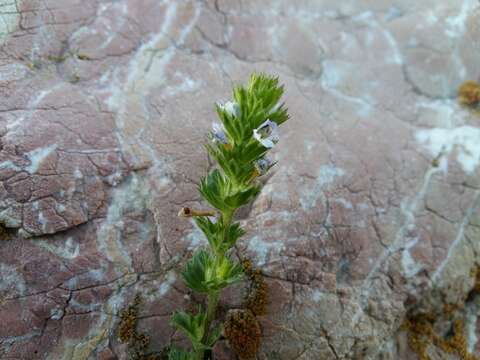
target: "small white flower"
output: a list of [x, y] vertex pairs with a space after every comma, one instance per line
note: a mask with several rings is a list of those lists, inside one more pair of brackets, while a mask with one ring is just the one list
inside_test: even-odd
[[276, 123], [269, 120], [264, 121], [258, 128], [253, 130], [253, 134], [254, 138], [260, 142], [263, 146], [267, 148], [271, 148], [278, 142], [279, 138], [278, 130], [278, 126]]
[[217, 122], [213, 122], [212, 125], [213, 132], [212, 133], [212, 138], [214, 142], [216, 142], [224, 144], [228, 144], [228, 141], [225, 130], [223, 126]]
[[266, 174], [267, 171], [274, 165], [273, 161], [269, 158], [268, 157], [264, 157], [255, 162], [255, 168], [259, 175], [260, 176]]
[[229, 115], [236, 118], [240, 117], [240, 107], [238, 103], [234, 101], [228, 101], [224, 104], [218, 104], [219, 107]]

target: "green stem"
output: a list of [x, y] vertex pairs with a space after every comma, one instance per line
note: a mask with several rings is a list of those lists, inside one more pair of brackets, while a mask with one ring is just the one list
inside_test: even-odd
[[[208, 294], [207, 299], [207, 318], [205, 324], [204, 331], [204, 335], [202, 339], [202, 344], [206, 343], [210, 334], [210, 328], [212, 323], [215, 318], [218, 303], [220, 296], [220, 291], [213, 292], [215, 293]], [[226, 241], [227, 234], [227, 230], [230, 226], [235, 211], [228, 211], [223, 213], [222, 212], [223, 232], [222, 236], [224, 241]], [[196, 360], [204, 360], [204, 350], [197, 350], [195, 356]], [[216, 262], [222, 260], [224, 253], [217, 254], [216, 252], [212, 252], [214, 257]]]
[[[231, 211], [228, 211], [224, 213], [222, 213], [223, 231], [222, 237], [224, 242], [227, 240], [227, 230], [229, 229], [235, 210]], [[223, 257], [224, 254], [223, 253], [221, 257]]]
[[207, 319], [207, 323], [211, 323], [214, 319], [219, 298], [220, 293], [218, 292], [214, 292], [216, 293], [209, 294], [208, 297]]

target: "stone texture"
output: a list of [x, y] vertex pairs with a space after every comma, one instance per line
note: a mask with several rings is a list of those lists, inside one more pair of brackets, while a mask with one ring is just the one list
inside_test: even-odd
[[[202, 146], [214, 116], [213, 101], [229, 99], [232, 84], [245, 80], [253, 70], [278, 74], [287, 89], [285, 98], [293, 118], [282, 129], [282, 139], [273, 152], [278, 165], [257, 202], [241, 216], [249, 232], [238, 246], [238, 253], [249, 257], [262, 268], [273, 300], [261, 321], [264, 333], [259, 359], [414, 359], [400, 327], [411, 310], [437, 311], [446, 304], [467, 304], [465, 314], [470, 350], [480, 352], [475, 336], [478, 326], [478, 301], [467, 297], [473, 286], [472, 269], [480, 263], [480, 117], [456, 104], [455, 93], [462, 80], [479, 80], [480, 46], [479, 5], [475, 0], [421, 1], [242, 0], [170, 1], [21, 0], [1, 5], [0, 40], [0, 221], [7, 227], [11, 240], [0, 242], [0, 355], [6, 359], [126, 359], [126, 350], [115, 335], [119, 312], [140, 291], [144, 299], [139, 327], [151, 335], [153, 351], [181, 338], [170, 328], [168, 317], [174, 309], [191, 306], [190, 297], [178, 278], [178, 269], [203, 239], [192, 224], [176, 217], [179, 207], [199, 205], [196, 183], [211, 165]], [[224, 309], [240, 303], [234, 290], [221, 301]], [[235, 358], [222, 342], [216, 350], [219, 359]], [[448, 356], [430, 348], [432, 358], [444, 359]]]

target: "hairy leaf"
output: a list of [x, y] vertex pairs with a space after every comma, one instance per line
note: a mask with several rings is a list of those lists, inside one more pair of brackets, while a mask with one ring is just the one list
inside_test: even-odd
[[191, 260], [187, 263], [186, 268], [182, 275], [186, 285], [193, 290], [202, 293], [212, 293], [243, 279], [243, 268], [238, 264], [234, 264], [228, 257], [224, 256], [220, 258], [215, 258], [205, 250], [199, 250], [194, 255]]
[[180, 349], [176, 347], [171, 347], [168, 353], [168, 360], [194, 360], [195, 358], [193, 353], [192, 352], [188, 352], [182, 349]]
[[201, 342], [204, 335], [206, 319], [207, 317], [205, 313], [199, 312], [196, 316], [182, 311], [176, 311], [172, 317], [172, 324], [177, 328], [183, 331], [190, 340], [195, 348], [202, 347]]

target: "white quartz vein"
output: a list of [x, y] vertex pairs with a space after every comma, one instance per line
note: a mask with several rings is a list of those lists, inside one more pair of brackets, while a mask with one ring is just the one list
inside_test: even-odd
[[472, 204], [468, 209], [458, 229], [457, 234], [455, 238], [449, 248], [447, 255], [440, 265], [433, 274], [432, 278], [433, 282], [437, 282], [442, 273], [449, 262], [454, 252], [458, 245], [464, 238], [465, 230], [469, 223], [470, 219], [478, 205], [478, 201], [480, 197], [480, 190], [476, 190], [474, 194]]
[[352, 318], [352, 326], [355, 326], [364, 312], [364, 309], [369, 299], [372, 288], [372, 280], [379, 270], [380, 271], [388, 261], [391, 255], [403, 249], [407, 246], [406, 240], [410, 240], [410, 238], [406, 237], [407, 232], [415, 226], [415, 215], [424, 198], [432, 177], [436, 173], [441, 171], [441, 167], [436, 168], [432, 167], [425, 173], [421, 187], [417, 194], [412, 198], [403, 202], [401, 205], [401, 211], [404, 217], [404, 220], [402, 225], [397, 232], [391, 245], [387, 247], [383, 253], [379, 255], [371, 270], [364, 281], [358, 292], [360, 299], [358, 309]]

